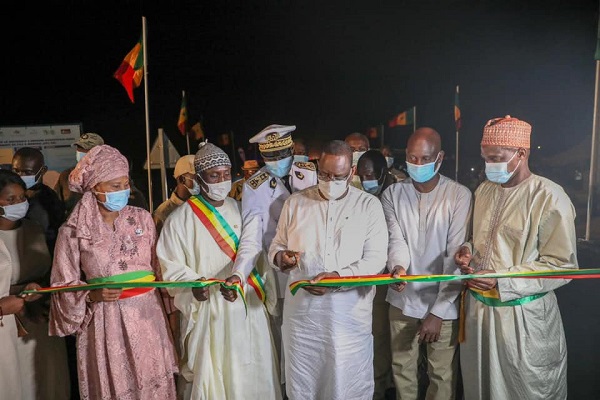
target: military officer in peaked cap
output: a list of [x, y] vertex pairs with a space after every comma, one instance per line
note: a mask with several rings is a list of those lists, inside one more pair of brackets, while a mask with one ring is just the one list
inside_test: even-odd
[[[269, 265], [267, 255], [271, 242], [275, 235], [278, 221], [284, 202], [292, 193], [317, 184], [317, 176], [314, 163], [308, 162], [293, 162], [293, 142], [291, 134], [297, 126], [269, 125], [248, 141], [257, 144], [265, 165], [245, 182], [243, 190], [242, 205], [243, 229], [236, 259], [233, 268], [234, 275], [228, 279], [245, 282], [256, 266], [265, 286], [266, 296], [266, 305], [272, 317], [273, 335], [280, 355], [281, 353], [281, 321], [283, 301], [286, 290], [287, 275], [280, 272], [274, 272]], [[224, 291], [224, 295], [232, 302], [236, 297], [235, 291]]]

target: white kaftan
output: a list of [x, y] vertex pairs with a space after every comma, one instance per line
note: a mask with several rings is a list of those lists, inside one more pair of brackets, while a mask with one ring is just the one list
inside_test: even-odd
[[[278, 364], [265, 307], [249, 285], [245, 287], [248, 308], [246, 316], [243, 301], [239, 299], [232, 303], [225, 300], [221, 294], [218, 285], [210, 288], [209, 300], [200, 302], [194, 298], [191, 288], [170, 288], [169, 292], [174, 298], [175, 307], [181, 311], [181, 340], [182, 348], [181, 373], [186, 380], [192, 383], [191, 398], [207, 400], [218, 399], [281, 399], [278, 371]], [[166, 221], [157, 244], [157, 253], [162, 269], [164, 279], [170, 281], [182, 281], [197, 280], [202, 277], [224, 279], [231, 276], [233, 262], [220, 248], [196, 214], [188, 202], [175, 209]], [[223, 205], [217, 209], [239, 238], [242, 226], [239, 202], [227, 196]]]
[[[294, 296], [287, 288], [285, 295], [282, 332], [283, 336], [287, 396], [291, 400], [327, 399], [332, 400], [371, 399], [373, 395], [373, 345], [371, 329], [374, 287], [362, 287], [326, 293], [322, 296], [315, 296], [301, 289]], [[299, 267], [290, 271], [287, 284], [303, 279], [310, 279], [322, 272], [336, 271], [342, 276], [366, 275], [377, 274], [383, 270], [387, 257], [388, 232], [381, 204], [377, 197], [352, 187], [341, 200], [325, 200], [320, 196], [317, 185], [290, 195], [283, 206], [275, 237], [270, 247], [269, 256], [270, 262], [278, 251], [287, 249], [301, 252]]]
[[[547, 292], [544, 296], [525, 304], [514, 306], [486, 306], [467, 292], [466, 297], [465, 341], [460, 346], [465, 399], [529, 399], [565, 399], [567, 395], [567, 349], [560, 313], [553, 290], [569, 282], [561, 279], [523, 279], [503, 278], [498, 280], [497, 288], [502, 302]], [[477, 269], [492, 269], [498, 272], [577, 269], [576, 249], [575, 210], [568, 196], [559, 185], [543, 177], [532, 175], [516, 186], [509, 189], [488, 181], [483, 182], [475, 192], [473, 223], [473, 267]]]

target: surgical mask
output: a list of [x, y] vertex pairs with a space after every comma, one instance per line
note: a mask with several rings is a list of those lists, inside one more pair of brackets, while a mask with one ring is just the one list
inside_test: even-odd
[[392, 168], [394, 162], [394, 158], [392, 157], [385, 157], [386, 159], [387, 166], [388, 168]]
[[7, 219], [11, 221], [17, 221], [25, 217], [29, 208], [29, 204], [27, 200], [16, 204], [1, 206], [0, 207], [3, 209], [4, 213], [2, 217]]
[[287, 175], [290, 171], [294, 158], [291, 156], [280, 160], [274, 161], [265, 161], [265, 164], [269, 172], [273, 175], [279, 178], [282, 178]]
[[362, 186], [365, 192], [375, 195], [377, 195], [380, 191], [382, 187], [383, 186], [379, 184], [378, 180], [363, 180], [362, 182]]
[[130, 192], [130, 188], [124, 190], [112, 192], [104, 192], [106, 193], [98, 192], [94, 192], [97, 194], [104, 194], [106, 198], [106, 202], [101, 202], [98, 200], [107, 210], [112, 211], [119, 211], [123, 209], [128, 203]]
[[485, 164], [485, 173], [488, 180], [495, 183], [503, 184], [509, 181], [515, 172], [518, 168], [520, 164], [521, 159], [515, 168], [512, 172], [508, 172], [508, 164], [516, 155], [518, 152], [517, 150], [510, 159], [506, 162], [488, 163], [487, 161]]
[[34, 186], [38, 183], [39, 178], [36, 178], [37, 174], [42, 170], [40, 168], [37, 173], [33, 175], [29, 175], [21, 176], [21, 178], [25, 184], [27, 189], [29, 189]]
[[217, 183], [208, 183], [201, 178], [204, 184], [209, 188], [206, 190], [206, 194], [212, 201], [221, 201], [225, 199], [228, 195], [231, 190], [231, 184], [232, 186], [231, 180], [225, 180], [221, 182]]
[[318, 187], [321, 193], [329, 200], [335, 200], [341, 197], [345, 193], [348, 188], [348, 180], [347, 179], [343, 180], [334, 180], [330, 181], [318, 180]]
[[367, 151], [356, 151], [352, 153], [352, 166], [356, 166], [360, 157]]
[[419, 183], [423, 183], [428, 181], [432, 179], [438, 171], [441, 165], [441, 162], [436, 169], [435, 164], [437, 162], [440, 153], [438, 153], [434, 162], [429, 163], [421, 165], [413, 164], [406, 161], [407, 167], [407, 171], [412, 180]]
[[200, 194], [200, 187], [197, 181], [193, 179], [189, 178], [185, 178], [187, 179], [191, 179], [193, 183], [193, 187], [191, 188], [190, 188], [186, 186], [186, 188], [190, 194], [192, 196], [196, 196]]
[[308, 156], [306, 155], [294, 155], [293, 157], [293, 161], [296, 162], [308, 162], [309, 160]]
[[79, 162], [87, 153], [82, 152], [78, 151], [76, 151], [76, 161]]

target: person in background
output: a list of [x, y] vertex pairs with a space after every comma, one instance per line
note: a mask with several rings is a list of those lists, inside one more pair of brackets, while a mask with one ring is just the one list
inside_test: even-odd
[[[251, 273], [256, 272], [253, 276], [260, 277], [266, 295], [264, 300], [271, 317], [271, 330], [274, 336], [279, 359], [283, 366], [283, 356], [281, 352], [281, 325], [283, 309], [283, 299], [287, 290], [285, 274], [274, 273], [267, 259], [268, 250], [275, 233], [283, 203], [291, 194], [316, 184], [318, 180], [313, 163], [293, 162], [293, 146], [292, 133], [297, 127], [273, 124], [266, 127], [250, 139], [250, 143], [258, 143], [258, 148], [266, 165], [245, 182], [243, 191], [242, 204], [243, 230], [237, 255], [231, 275], [226, 281], [245, 283]], [[282, 386], [286, 378], [282, 372]]]
[[[157, 290], [151, 288], [130, 290], [104, 288], [52, 294], [49, 332], [55, 336], [76, 335], [80, 394], [83, 399], [175, 399], [176, 393], [174, 376], [178, 371], [173, 340], [170, 334], [163, 304]], [[100, 145], [92, 148], [79, 162], [69, 177], [70, 190], [84, 194], [59, 232], [51, 277], [51, 286], [83, 285], [87, 283], [124, 282], [139, 278], [148, 281], [161, 280], [160, 268], [155, 254], [156, 230], [150, 213], [144, 209], [127, 205], [130, 190], [128, 160], [116, 149], [107, 145]]]
[[[472, 195], [468, 188], [438, 173], [444, 154], [439, 133], [428, 127], [418, 128], [409, 138], [407, 145], [407, 168], [410, 178], [393, 185], [382, 194], [381, 199], [389, 232], [388, 269], [395, 278], [404, 275], [454, 275], [460, 272], [453, 259], [455, 253], [468, 237], [470, 224]], [[458, 379], [458, 322], [459, 296], [462, 287], [461, 282], [439, 282], [418, 282], [391, 284], [387, 294], [391, 334], [392, 367], [397, 398], [415, 400], [419, 398], [419, 366], [421, 359], [426, 361], [426, 372], [429, 382], [426, 388], [426, 399], [455, 399]]]
[[[287, 277], [286, 286], [297, 280], [309, 279], [314, 282], [327, 278], [377, 274], [384, 269], [388, 239], [387, 229], [381, 204], [377, 198], [348, 185], [354, 173], [351, 148], [344, 141], [334, 140], [325, 145], [320, 161], [318, 184], [293, 194], [285, 201], [274, 238], [267, 257], [274, 268]], [[371, 399], [373, 395], [373, 367], [372, 304], [375, 291], [374, 287], [364, 287], [339, 289], [324, 287], [307, 286], [293, 295], [286, 289], [283, 319], [283, 338], [287, 396], [292, 400], [317, 400]]]
[[307, 162], [310, 160], [309, 159], [308, 155], [309, 149], [304, 140], [300, 138], [295, 138], [293, 142], [294, 142], [293, 151], [294, 158], [294, 162]]
[[53, 190], [42, 182], [43, 176], [47, 169], [45, 164], [44, 157], [40, 150], [29, 147], [23, 147], [16, 151], [12, 159], [12, 170], [19, 175], [26, 185], [26, 195], [30, 206], [26, 218], [40, 225], [43, 229], [49, 251], [52, 256], [56, 239], [60, 227], [64, 221], [64, 207], [57, 195]]
[[[374, 400], [384, 400], [387, 395], [391, 395], [390, 390], [394, 390], [392, 375], [389, 312], [389, 304], [386, 300], [387, 286], [380, 285], [375, 288], [376, 292], [373, 302], [372, 325], [374, 352], [373, 368], [374, 372]], [[377, 150], [367, 150], [360, 158], [357, 165], [357, 174], [360, 178], [364, 191], [380, 198], [382, 193], [396, 181], [388, 171], [385, 157]], [[383, 273], [389, 273], [385, 269]]]
[[[370, 146], [368, 137], [363, 134], [358, 132], [354, 132], [346, 136], [344, 140], [352, 149], [352, 166], [356, 167], [359, 159], [367, 150], [368, 152]], [[361, 190], [363, 189], [360, 180], [359, 176], [355, 174], [351, 183], [351, 185]]]
[[391, 147], [389, 145], [385, 145], [381, 147], [381, 152], [384, 156], [386, 160], [387, 166], [389, 171], [394, 177], [397, 183], [407, 178], [408, 175], [401, 169], [395, 167], [395, 159], [394, 159]]
[[195, 178], [194, 161], [194, 155], [186, 155], [179, 158], [175, 165], [173, 177], [176, 179], [176, 185], [169, 199], [159, 205], [153, 213], [153, 219], [156, 225], [157, 235], [160, 235], [161, 229], [168, 216], [178, 207], [186, 202], [192, 196], [197, 196], [200, 192], [200, 188]]
[[[254, 292], [246, 291], [246, 305], [240, 301], [234, 303], [236, 292], [220, 295], [218, 287], [178, 288], [169, 289], [170, 294], [174, 296], [175, 305], [181, 312], [181, 331], [183, 335], [180, 349], [182, 356], [179, 392], [184, 400], [221, 399], [235, 400], [250, 399], [273, 400], [281, 399], [278, 371], [279, 367], [270, 330], [267, 312], [260, 298]], [[190, 281], [208, 278], [224, 279], [230, 276], [242, 228], [240, 203], [228, 196], [231, 185], [231, 161], [224, 151], [211, 143], [203, 142], [196, 154], [194, 164], [201, 195], [191, 197], [186, 203], [176, 209], [167, 220], [157, 243], [157, 253], [165, 279], [172, 281]]]
[[578, 269], [575, 212], [572, 202], [561, 186], [548, 179], [532, 173], [529, 168], [531, 125], [515, 117], [493, 118], [485, 124], [481, 141], [481, 155], [485, 162], [485, 174], [487, 178], [475, 191], [472, 241], [465, 244], [454, 256], [463, 273], [475, 273], [482, 277], [466, 281], [468, 290], [464, 297], [464, 340], [460, 345], [460, 357], [465, 399], [567, 399], [567, 347], [562, 320], [554, 290], [568, 283], [567, 279], [504, 279], [486, 278], [486, 273], [529, 272], [552, 270], [565, 271]]
[[260, 169], [260, 167], [257, 160], [246, 160], [242, 166], [243, 174], [243, 178], [238, 180], [233, 183], [229, 196], [241, 202], [244, 183], [253, 175]]
[[[54, 189], [58, 196], [59, 200], [63, 203], [65, 210], [65, 219], [69, 215], [81, 197], [81, 194], [73, 192], [69, 189], [69, 183], [68, 179], [70, 174], [74, 168], [74, 166], [61, 172]], [[78, 162], [85, 156], [85, 154], [95, 146], [104, 144], [104, 139], [99, 135], [95, 133], [83, 133], [77, 141], [71, 146], [75, 147], [75, 161]]]
[[[4, 360], [12, 360], [10, 368], [18, 373], [18, 377], [0, 386], [0, 397], [8, 399], [45, 399], [68, 400], [70, 395], [69, 372], [65, 339], [48, 336], [48, 325], [49, 297], [37, 295], [26, 297], [25, 308], [18, 310], [19, 301], [13, 297], [20, 294], [24, 290], [31, 290], [48, 286], [48, 277], [51, 265], [51, 258], [42, 229], [39, 225], [25, 218], [29, 204], [25, 194], [26, 186], [18, 174], [5, 170], [0, 170], [0, 269], [9, 274], [2, 280], [4, 285], [10, 284], [9, 290], [1, 289], [5, 298], [0, 301], [0, 342], [0, 382], [4, 381], [6, 372], [8, 378], [15, 375], [7, 370]], [[19, 396], [12, 397], [7, 394], [20, 392]], [[8, 308], [4, 311], [4, 303], [8, 301]], [[13, 314], [5, 319], [2, 314]], [[5, 334], [10, 331], [10, 338]]]
[[320, 143], [311, 143], [311, 145], [308, 150], [308, 154], [309, 162], [313, 163], [315, 167], [315, 171], [318, 171], [318, 160], [320, 159], [321, 153], [321, 147], [322, 147]]

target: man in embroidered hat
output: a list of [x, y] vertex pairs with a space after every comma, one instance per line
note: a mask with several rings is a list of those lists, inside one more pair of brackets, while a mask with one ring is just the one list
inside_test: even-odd
[[[242, 301], [231, 303], [230, 291], [223, 290], [223, 295], [214, 287], [169, 289], [175, 305], [181, 312], [180, 330], [182, 334], [180, 343], [181, 361], [180, 389], [185, 399], [281, 399], [279, 385], [278, 366], [266, 311], [262, 301], [251, 290], [245, 293], [247, 311]], [[157, 253], [165, 279], [172, 281], [192, 281], [212, 278], [224, 279], [230, 276], [233, 263], [237, 253], [242, 224], [239, 202], [228, 196], [231, 185], [231, 164], [228, 156], [221, 148], [203, 141], [194, 159], [196, 178], [200, 188], [200, 194], [189, 198], [186, 203], [176, 208], [166, 220], [157, 244]]]
[[281, 355], [281, 319], [284, 295], [287, 289], [286, 285], [287, 277], [284, 273], [277, 273], [276, 280], [266, 257], [275, 232], [284, 201], [293, 193], [318, 183], [314, 164], [309, 162], [293, 162], [293, 142], [291, 134], [297, 127], [273, 124], [266, 127], [250, 139], [250, 143], [257, 143], [261, 155], [266, 165], [244, 183], [242, 202], [242, 211], [244, 230], [239, 251], [233, 268], [234, 274], [229, 280], [245, 282], [256, 266], [256, 272], [252, 276], [265, 286], [266, 294], [265, 302], [272, 317], [272, 326], [278, 351]]
[[529, 167], [531, 124], [510, 116], [488, 120], [484, 127], [481, 148], [487, 179], [475, 191], [472, 241], [464, 244], [454, 256], [463, 273], [481, 274], [481, 278], [468, 280], [463, 300], [465, 309], [461, 319], [464, 330], [461, 336], [460, 355], [464, 386], [465, 399], [565, 399], [567, 395], [567, 350], [561, 317], [554, 291], [570, 281], [559, 279], [545, 279], [485, 278], [485, 274], [514, 272], [577, 269], [575, 220], [575, 210], [568, 196], [559, 185], [530, 171]]
[[[175, 399], [176, 393], [173, 375], [178, 372], [172, 339], [169, 333], [160, 291], [154, 289], [130, 290], [100, 288], [89, 291], [65, 292], [52, 294], [49, 333], [55, 336], [75, 335], [77, 343], [77, 360], [80, 395], [86, 399], [154, 398]], [[144, 209], [127, 205], [130, 189], [128, 160], [116, 149], [107, 145], [94, 146], [77, 165], [69, 177], [70, 190], [84, 194], [59, 231], [51, 275], [51, 286], [81, 285], [86, 283], [123, 282], [134, 280], [153, 281], [157, 276], [160, 281], [160, 270], [154, 256], [156, 233], [151, 214]]]

